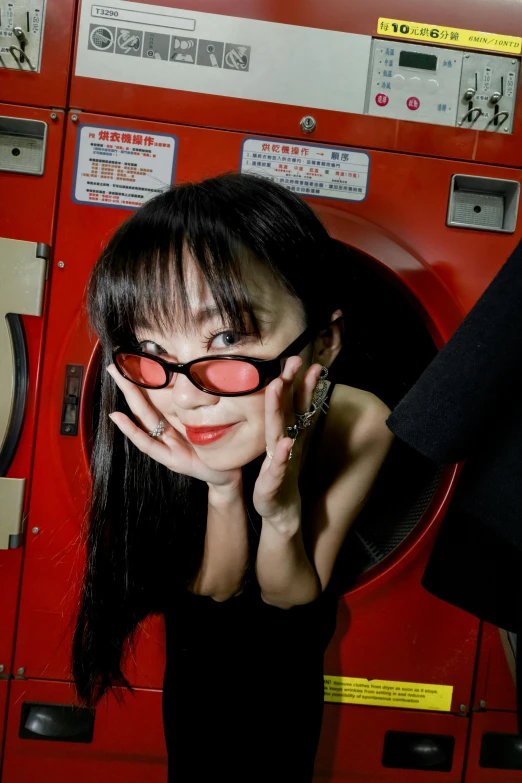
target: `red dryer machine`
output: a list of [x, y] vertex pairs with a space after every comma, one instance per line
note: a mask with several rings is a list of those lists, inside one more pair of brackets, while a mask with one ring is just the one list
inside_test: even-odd
[[513, 752], [518, 744], [518, 730], [516, 697], [513, 646], [517, 644], [507, 633], [487, 623], [483, 623], [481, 629], [478, 660], [475, 682], [465, 783], [489, 783], [489, 781], [517, 781], [522, 779], [522, 771], [517, 770]]
[[41, 354], [46, 307], [46, 282], [53, 239], [64, 130], [64, 114], [72, 49], [75, 2], [71, 0], [48, 0], [44, 2], [10, 2], [1, 6], [0, 22], [0, 177], [2, 184], [2, 208], [0, 213], [0, 588], [2, 603], [0, 614], [0, 768], [3, 748], [4, 726], [11, 678], [18, 673], [13, 667], [14, 645], [31, 477]]
[[[80, 544], [100, 368], [96, 345], [87, 327], [81, 299], [90, 270], [106, 238], [133, 210], [160, 188], [236, 169], [281, 181], [310, 201], [335, 239], [350, 248], [347, 275], [360, 297], [352, 334], [372, 353], [380, 373], [362, 365], [353, 378], [395, 403], [457, 326], [515, 246], [522, 159], [520, 108], [515, 99], [518, 74], [517, 41], [504, 34], [516, 26], [499, 5], [492, 30], [490, 2], [440, 3], [437, 11], [406, 0], [380, 5], [374, 0], [355, 10], [345, 3], [258, 3], [187, 1], [181, 10], [169, 2], [111, 0], [111, 4], [80, 4], [63, 163], [61, 191], [29, 522], [40, 532], [28, 538], [14, 666], [24, 674], [12, 683], [3, 778], [6, 782], [42, 779], [89, 781], [94, 774], [133, 781], [166, 779], [161, 719], [161, 690], [164, 656], [161, 620], [147, 621], [127, 672], [137, 691], [121, 708], [112, 697], [98, 708], [88, 729], [75, 711], [62, 712], [63, 740], [21, 730], [31, 710], [57, 726], [57, 706], [73, 704], [68, 664], [72, 616], [82, 561]], [[419, 757], [419, 744], [427, 738], [440, 756], [437, 779], [456, 782], [464, 778], [479, 621], [424, 592], [419, 581], [456, 480], [457, 470], [429, 468], [409, 455], [388, 485], [388, 491], [405, 490], [390, 512], [381, 506], [358, 521], [351, 538], [360, 576], [340, 600], [338, 629], [326, 656], [325, 719], [316, 768], [316, 781], [424, 781], [434, 774]], [[485, 44], [468, 30], [471, 18], [475, 29], [492, 31]], [[132, 176], [124, 165], [130, 155], [137, 165]], [[511, 15], [522, 22], [522, 11], [513, 4]]]

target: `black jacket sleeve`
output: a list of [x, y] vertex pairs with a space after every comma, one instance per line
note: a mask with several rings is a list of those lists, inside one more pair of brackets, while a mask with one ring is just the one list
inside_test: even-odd
[[438, 463], [454, 463], [466, 458], [472, 453], [475, 444], [480, 442], [482, 430], [495, 426], [496, 412], [515, 394], [520, 395], [520, 379], [522, 375], [522, 241], [520, 243], [452, 337], [424, 372], [418, 381], [396, 408], [387, 421], [388, 426], [398, 437], [429, 458]]

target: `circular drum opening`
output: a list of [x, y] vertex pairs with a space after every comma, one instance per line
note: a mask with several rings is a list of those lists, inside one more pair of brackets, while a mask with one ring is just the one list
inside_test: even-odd
[[[335, 381], [373, 392], [393, 410], [437, 353], [437, 347], [430, 333], [419, 304], [414, 302], [404, 286], [381, 265], [357, 251], [342, 247], [346, 271], [342, 282], [346, 286], [345, 309], [345, 345], [336, 362]], [[347, 592], [360, 578], [394, 552], [412, 533], [427, 511], [439, 486], [442, 469], [396, 439], [383, 466], [367, 503], [348, 534], [336, 565], [335, 578], [341, 592]]]
[[[342, 254], [345, 328], [345, 345], [331, 373], [331, 380], [370, 391], [379, 397], [391, 408], [395, 407], [438, 352], [419, 303], [414, 301], [404, 285], [380, 264], [361, 253], [337, 243]], [[340, 592], [347, 592], [360, 579], [387, 558], [417, 529], [425, 530], [425, 524], [419, 526], [439, 487], [442, 470], [402, 443], [396, 440], [374, 486], [370, 499], [348, 534], [337, 563], [335, 577]], [[90, 458], [92, 444], [91, 433], [96, 433], [99, 416], [100, 388], [100, 356], [90, 362], [85, 383], [83, 413], [83, 432], [89, 442], [84, 445]]]

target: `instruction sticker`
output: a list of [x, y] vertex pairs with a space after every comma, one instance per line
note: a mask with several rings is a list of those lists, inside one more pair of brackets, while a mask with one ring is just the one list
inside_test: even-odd
[[370, 60], [371, 36], [212, 13], [128, 0], [109, 0], [97, 3], [84, 0], [81, 5], [75, 73], [82, 77], [148, 86], [345, 112], [364, 113], [366, 76]]
[[417, 42], [436, 43], [440, 45], [489, 50], [500, 52], [506, 54], [520, 54], [522, 50], [522, 38], [513, 36], [496, 34], [464, 29], [384, 18], [379, 18], [378, 22], [377, 31], [379, 35], [409, 39]]
[[154, 196], [170, 187], [173, 181], [176, 156], [177, 138], [171, 135], [152, 133], [109, 127], [82, 125], [78, 133], [73, 185], [72, 200], [77, 203], [86, 203], [126, 209], [136, 209]]
[[284, 186], [298, 195], [349, 201], [363, 201], [367, 194], [370, 162], [370, 156], [364, 152], [344, 148], [316, 146], [301, 142], [256, 138], [248, 138], [243, 141], [240, 168], [241, 173], [255, 174]]
[[353, 704], [412, 709], [433, 710], [447, 712], [451, 711], [451, 706], [453, 686], [381, 680], [370, 680], [359, 678], [326, 675], [324, 679], [324, 702]]

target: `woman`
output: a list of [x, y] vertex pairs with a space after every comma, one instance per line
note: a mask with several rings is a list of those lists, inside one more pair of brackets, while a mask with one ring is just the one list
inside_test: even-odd
[[195, 184], [181, 185], [151, 200], [115, 232], [93, 271], [89, 288], [89, 315], [103, 348], [107, 372], [102, 380], [101, 413], [93, 456], [93, 484], [83, 597], [74, 640], [73, 672], [82, 703], [94, 705], [109, 687], [128, 684], [119, 667], [138, 623], [151, 612], [165, 614], [167, 646], [163, 709], [171, 781], [311, 781], [322, 716], [324, 651], [334, 631], [337, 596], [332, 578], [336, 558], [349, 527], [361, 509], [393, 438], [384, 424], [390, 410], [369, 392], [331, 383], [325, 378], [342, 346], [342, 298], [331, 239], [308, 205], [284, 188], [257, 177], [231, 174]]

